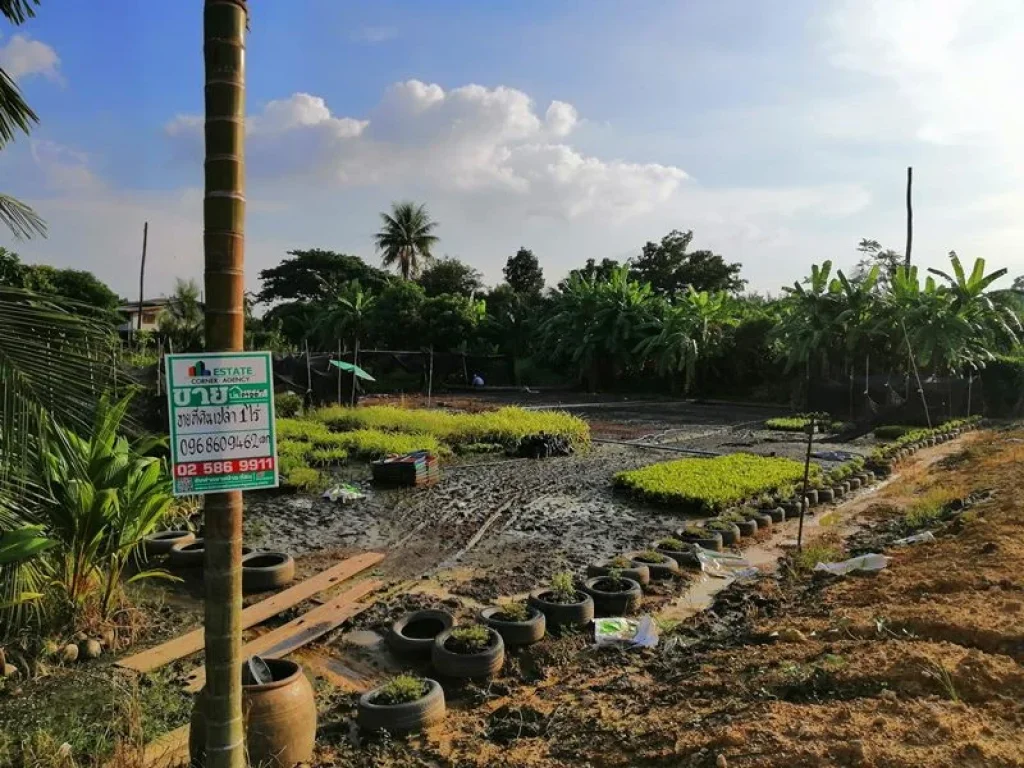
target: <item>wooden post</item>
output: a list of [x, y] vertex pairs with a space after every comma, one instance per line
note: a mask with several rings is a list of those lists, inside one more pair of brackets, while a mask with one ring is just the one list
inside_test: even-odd
[[[244, 343], [244, 237], [245, 37], [248, 19], [246, 0], [204, 0], [205, 133], [205, 193], [204, 197], [205, 323], [206, 341], [209, 352], [241, 351]], [[241, 564], [243, 500], [241, 491], [208, 494], [204, 508], [205, 577], [204, 628], [206, 686], [203, 694], [206, 725], [205, 765], [209, 768], [244, 768], [246, 762], [245, 737], [242, 704], [242, 601]]]
[[[356, 402], [356, 388], [357, 380], [355, 370], [352, 371], [352, 388], [350, 400], [350, 407], [354, 407]], [[354, 349], [353, 366], [358, 366], [359, 342], [358, 336], [357, 336], [354, 343]]]
[[144, 298], [144, 278], [147, 252], [148, 230], [148, 222], [144, 222], [143, 242], [142, 249], [139, 290], [137, 330], [142, 331]]
[[304, 339], [307, 373], [307, 390], [312, 391], [311, 366], [311, 359], [308, 341], [308, 338]]
[[928, 429], [932, 428], [929, 411], [921, 380], [905, 326], [901, 319], [901, 325], [904, 335], [908, 351], [909, 358], [916, 381], [920, 397], [925, 413]]
[[804, 524], [804, 520], [809, 479], [809, 465], [811, 458], [815, 425], [815, 418], [812, 414], [810, 418], [810, 423], [808, 427], [808, 435], [807, 448], [805, 460], [805, 469], [801, 497], [799, 501], [800, 505], [800, 512], [798, 532], [797, 549], [798, 552], [802, 551], [802, 539]]
[[907, 223], [906, 248], [905, 251], [905, 265], [908, 270], [911, 264], [911, 254], [913, 234], [912, 188], [913, 171], [911, 167], [907, 167], [907, 174], [906, 201]]
[[[336, 371], [338, 377], [337, 392], [337, 403], [340, 407], [342, 403], [342, 382], [343, 372], [341, 368], [337, 368]], [[337, 359], [340, 363], [342, 359], [342, 342], [339, 337], [338, 346]]]
[[429, 349], [429, 368], [428, 377], [427, 400], [427, 408], [431, 407], [432, 391], [433, 363], [435, 357], [432, 344]]

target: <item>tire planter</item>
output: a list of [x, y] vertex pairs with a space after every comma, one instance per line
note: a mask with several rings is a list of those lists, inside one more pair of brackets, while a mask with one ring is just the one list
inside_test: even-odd
[[528, 607], [532, 615], [525, 621], [509, 621], [495, 617], [503, 610], [498, 606], [494, 606], [483, 609], [479, 615], [480, 621], [497, 632], [502, 638], [507, 647], [516, 647], [528, 645], [538, 642], [544, 637], [546, 630], [546, 615], [532, 605]]
[[295, 576], [295, 562], [291, 555], [281, 552], [262, 552], [256, 551], [242, 558], [242, 582], [243, 592], [249, 593], [276, 589], [284, 586], [292, 582]]
[[755, 520], [748, 519], [736, 522], [737, 527], [740, 531], [741, 537], [752, 537], [756, 535], [758, 531], [758, 524]]
[[649, 566], [632, 561], [629, 567], [618, 569], [608, 563], [596, 565], [589, 565], [587, 568], [587, 577], [605, 576], [612, 570], [619, 570], [622, 577], [631, 579], [637, 582], [643, 587], [647, 586], [650, 582], [651, 578], [651, 572]]
[[375, 689], [361, 695], [357, 707], [357, 724], [363, 731], [374, 732], [382, 730], [392, 734], [407, 734], [421, 731], [439, 723], [445, 718], [446, 707], [443, 689], [437, 681], [428, 679], [424, 681], [429, 687], [427, 694], [418, 700], [399, 704], [375, 704], [373, 700], [380, 692], [380, 688]]
[[433, 643], [438, 636], [454, 626], [454, 619], [451, 614], [444, 611], [428, 609], [413, 612], [393, 622], [387, 636], [388, 646], [397, 654], [409, 657], [426, 658], [430, 656]]
[[193, 532], [185, 530], [166, 530], [157, 532], [145, 538], [144, 547], [146, 554], [151, 557], [168, 554], [175, 545], [192, 543], [197, 539]]
[[[263, 684], [243, 684], [242, 689], [246, 747], [249, 764], [277, 768], [290, 768], [298, 763], [309, 763], [312, 758], [317, 720], [317, 711], [312, 687], [299, 665], [287, 659], [264, 659], [272, 674], [272, 682]], [[189, 746], [192, 765], [202, 765], [205, 758], [206, 709], [204, 688], [197, 698], [193, 708], [189, 738]]]
[[602, 617], [619, 617], [631, 615], [639, 609], [642, 601], [642, 591], [639, 583], [631, 579], [622, 578], [624, 590], [613, 592], [601, 588], [602, 582], [607, 581], [607, 577], [601, 576], [586, 580], [584, 590], [593, 598], [595, 609], [595, 615]]
[[819, 501], [818, 494], [818, 490], [810, 487], [807, 491], [804, 497], [806, 502], [810, 508], [818, 505]]
[[757, 524], [759, 531], [769, 530], [772, 526], [773, 520], [772, 516], [768, 514], [754, 513], [748, 518], [754, 520]]
[[834, 489], [830, 488], [817, 489], [817, 492], [819, 503], [832, 503], [835, 499]]
[[460, 679], [484, 679], [496, 676], [500, 671], [504, 662], [505, 646], [501, 635], [493, 628], [487, 627], [490, 640], [488, 647], [482, 651], [474, 653], [460, 653], [449, 649], [447, 645], [455, 628], [449, 629], [436, 637], [431, 649], [431, 661], [436, 671], [445, 677]]
[[545, 615], [548, 632], [570, 628], [579, 628], [587, 626], [594, 618], [594, 604], [592, 598], [584, 592], [576, 592], [577, 602], [573, 603], [564, 603], [554, 602], [551, 598], [551, 591], [547, 589], [533, 591], [529, 598], [529, 604], [541, 611]]
[[844, 481], [842, 484], [844, 494], [848, 494], [850, 493], [852, 489], [851, 485], [849, 481]]
[[856, 476], [851, 478], [848, 482], [851, 490], [859, 490], [862, 484], [860, 479]]
[[[169, 558], [168, 563], [172, 568], [184, 570], [193, 569], [200, 569], [204, 566], [205, 550], [204, 538], [194, 538], [192, 542], [176, 544], [170, 549], [168, 554]], [[243, 559], [254, 552], [251, 547], [243, 546], [241, 553]]]
[[[672, 550], [657, 549], [656, 552], [666, 558], [665, 562], [659, 563], [645, 563], [650, 571], [652, 580], [664, 580], [672, 578], [679, 573], [681, 564], [699, 566], [699, 561], [693, 551], [685, 551], [681, 552]], [[633, 553], [630, 557], [638, 556], [642, 553]]]
[[[777, 507], [769, 509], [764, 509], [760, 510], [760, 514], [767, 514], [770, 518], [772, 524], [781, 523], [785, 521], [790, 516], [787, 510], [782, 507]], [[793, 505], [798, 511], [799, 507], [794, 501]]]
[[842, 485], [837, 485], [832, 487], [833, 494], [835, 499], [837, 500], [843, 497], [846, 491]]
[[714, 528], [708, 530], [713, 530], [720, 535], [724, 546], [736, 546], [739, 542], [741, 538], [741, 532], [735, 523], [731, 523], [728, 528]]
[[684, 531], [678, 532], [678, 538], [685, 542], [698, 545], [705, 549], [718, 552], [722, 551], [723, 543], [722, 537], [719, 532], [708, 530], [706, 533], [698, 535], [685, 533]]

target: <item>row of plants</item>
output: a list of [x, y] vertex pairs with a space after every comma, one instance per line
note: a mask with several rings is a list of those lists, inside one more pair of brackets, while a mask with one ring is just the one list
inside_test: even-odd
[[[614, 479], [615, 485], [645, 500], [674, 506], [683, 512], [699, 514], [717, 514], [728, 508], [765, 494], [791, 491], [794, 484], [802, 480], [805, 468], [801, 462], [783, 458], [767, 457], [739, 453], [707, 459], [689, 458], [666, 462], [618, 473]], [[811, 475], [816, 478], [821, 469], [816, 465], [811, 465]]]
[[818, 430], [822, 432], [842, 427], [843, 422], [834, 422], [830, 414], [823, 413], [801, 413], [790, 416], [773, 418], [766, 420], [765, 427], [772, 430], [796, 432], [805, 432], [813, 419]]
[[500, 444], [509, 449], [515, 449], [522, 440], [535, 435], [543, 434], [565, 438], [576, 448], [584, 447], [590, 443], [590, 429], [586, 421], [567, 412], [553, 411], [534, 411], [513, 407], [478, 413], [456, 413], [447, 411], [386, 406], [370, 406], [355, 408], [333, 406], [310, 413], [310, 420], [325, 424], [334, 430], [372, 429], [393, 432], [429, 435], [453, 448], [473, 444]]
[[890, 471], [893, 462], [906, 457], [919, 449], [952, 439], [965, 431], [976, 429], [982, 420], [979, 415], [966, 418], [950, 420], [937, 427], [912, 429], [891, 442], [874, 450], [868, 458], [867, 466], [873, 470], [886, 472]]

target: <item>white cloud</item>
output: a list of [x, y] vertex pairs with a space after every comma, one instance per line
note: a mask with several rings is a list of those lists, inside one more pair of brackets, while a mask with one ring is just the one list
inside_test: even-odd
[[64, 192], [89, 189], [94, 190], [103, 185], [89, 167], [89, 155], [49, 140], [32, 139], [29, 143], [31, 158], [42, 173], [45, 183], [50, 187]]
[[14, 80], [33, 75], [41, 75], [56, 82], [63, 82], [59, 70], [60, 60], [55, 50], [50, 46], [42, 42], [30, 39], [22, 35], [15, 35], [0, 47], [0, 67]]

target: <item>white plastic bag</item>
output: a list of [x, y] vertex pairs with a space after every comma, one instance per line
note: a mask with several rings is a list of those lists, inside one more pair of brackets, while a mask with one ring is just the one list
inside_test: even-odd
[[820, 562], [815, 566], [814, 571], [822, 571], [841, 576], [856, 571], [877, 572], [887, 567], [892, 558], [880, 554], [870, 553], [841, 562], [831, 563]]
[[926, 531], [921, 533], [893, 541], [893, 546], [903, 546], [920, 543], [927, 543], [934, 542], [936, 539], [932, 532]]
[[598, 647], [616, 646], [621, 647], [639, 647], [652, 648], [658, 644], [658, 633], [656, 624], [650, 616], [644, 616], [637, 620], [622, 617], [604, 618], [595, 619], [595, 640]]
[[731, 576], [740, 577], [749, 575], [750, 563], [741, 556], [730, 553], [718, 552], [703, 548], [698, 545], [694, 545], [694, 551], [700, 563], [702, 572], [717, 578], [727, 578]]

